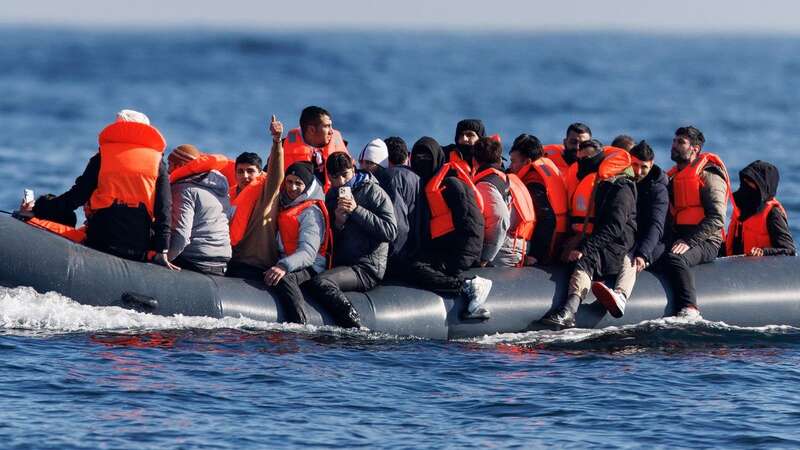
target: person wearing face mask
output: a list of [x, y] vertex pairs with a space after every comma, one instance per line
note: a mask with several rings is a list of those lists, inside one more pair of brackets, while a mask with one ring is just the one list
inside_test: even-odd
[[474, 168], [472, 167], [474, 148], [475, 143], [481, 138], [485, 137], [485, 128], [483, 122], [479, 119], [465, 119], [457, 122], [455, 137], [455, 143], [447, 146], [443, 148], [448, 161], [458, 165], [467, 173], [472, 174]]
[[664, 229], [669, 206], [668, 183], [666, 176], [662, 169], [654, 163], [654, 152], [647, 142], [643, 140], [631, 148], [630, 152], [637, 191], [636, 216], [637, 227], [633, 251], [625, 259], [615, 283], [613, 290], [600, 281], [592, 282], [592, 291], [597, 299], [603, 304], [613, 317], [622, 317], [628, 298], [626, 294], [632, 292], [637, 273], [643, 270], [659, 258], [664, 250]]
[[671, 148], [671, 159], [677, 164], [668, 171], [671, 226], [666, 229], [666, 251], [659, 261], [659, 270], [664, 273], [672, 288], [673, 295], [674, 315], [689, 319], [700, 319], [700, 313], [697, 302], [694, 278], [690, 267], [714, 261], [723, 242], [723, 229], [730, 186], [727, 168], [717, 155], [703, 151], [705, 139], [703, 133], [692, 125], [676, 129]]
[[590, 128], [586, 125], [579, 122], [571, 124], [567, 128], [565, 137], [562, 144], [550, 144], [543, 146], [543, 150], [546, 157], [550, 159], [559, 169], [565, 177], [570, 166], [576, 162], [578, 148], [581, 143], [592, 139], [592, 133]]
[[317, 274], [325, 270], [331, 249], [330, 221], [321, 185], [315, 178], [311, 164], [307, 162], [295, 162], [287, 168], [279, 199], [280, 211], [278, 215], [277, 242], [280, 260], [263, 274], [265, 285], [272, 287], [283, 304], [288, 321], [303, 324], [307, 322], [302, 306], [303, 302], [302, 286]]
[[356, 171], [349, 153], [337, 152], [329, 156], [325, 166], [332, 188], [326, 193], [326, 206], [332, 213], [332, 230], [334, 246], [333, 259], [333, 268], [317, 275], [310, 281], [310, 289], [316, 300], [333, 315], [337, 323], [343, 327], [362, 327], [361, 317], [343, 291], [365, 292], [377, 286], [385, 274], [390, 243], [396, 238], [397, 226], [392, 203], [389, 197], [372, 174], [362, 171]]
[[783, 255], [795, 256], [796, 252], [794, 241], [789, 229], [786, 211], [775, 197], [779, 181], [779, 171], [775, 166], [765, 161], [756, 160], [740, 171], [740, 188], [732, 195], [736, 207], [729, 226], [726, 243], [726, 255], [766, 256]]
[[[575, 315], [581, 303], [588, 293], [594, 278], [618, 275], [629, 251], [633, 246], [636, 229], [636, 192], [630, 156], [626, 151], [604, 152], [602, 144], [594, 139], [580, 144], [577, 156], [579, 186], [571, 200], [571, 216], [572, 230], [580, 237], [576, 246], [567, 253], [566, 260], [574, 266], [568, 285], [566, 302], [550, 311], [540, 320], [541, 324], [557, 330], [575, 326]], [[630, 292], [625, 292], [626, 298]]]
[[444, 295], [461, 295], [467, 303], [461, 314], [462, 319], [473, 320], [485, 320], [490, 318], [490, 311], [484, 306], [492, 285], [492, 281], [481, 277], [465, 278], [462, 273], [475, 265], [479, 260], [483, 246], [484, 234], [483, 201], [469, 174], [459, 167], [458, 163], [446, 162], [445, 152], [434, 138], [422, 137], [413, 146], [411, 156], [411, 167], [419, 176], [424, 189], [423, 204], [419, 206], [421, 215], [420, 252], [406, 270], [404, 281], [414, 286]]
[[337, 152], [347, 153], [347, 142], [343, 138], [340, 132], [333, 128], [332, 116], [326, 109], [316, 106], [307, 106], [301, 113], [299, 121], [300, 127], [290, 130], [283, 142], [284, 156], [284, 168], [298, 161], [304, 161], [312, 163], [316, 177], [323, 185], [325, 192], [329, 189], [330, 183], [326, 176], [325, 163], [330, 155]]

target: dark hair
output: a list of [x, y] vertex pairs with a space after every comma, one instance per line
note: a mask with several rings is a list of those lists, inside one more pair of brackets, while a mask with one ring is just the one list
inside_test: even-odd
[[592, 139], [590, 140], [581, 142], [579, 145], [579, 151], [590, 147], [594, 149], [594, 154], [602, 152], [604, 148], [602, 143], [596, 139]]
[[510, 152], [519, 152], [523, 157], [528, 158], [534, 161], [539, 159], [544, 155], [543, 148], [540, 140], [536, 136], [525, 133], [518, 136], [513, 142]]
[[474, 151], [473, 155], [476, 161], [479, 165], [486, 164], [494, 164], [501, 163], [503, 151], [502, 144], [496, 140], [489, 137], [482, 137], [474, 144]]
[[331, 115], [328, 111], [323, 108], [316, 106], [308, 106], [302, 110], [299, 121], [301, 130], [301, 132], [305, 130], [308, 126], [315, 125], [319, 124], [323, 116], [331, 117]]
[[243, 152], [235, 159], [235, 164], [243, 164], [254, 165], [260, 168], [262, 167], [262, 161], [260, 157], [256, 153], [250, 152]]
[[388, 150], [388, 159], [391, 164], [396, 165], [400, 165], [406, 162], [409, 154], [406, 142], [400, 137], [393, 136], [385, 139], [384, 141]]
[[644, 162], [648, 162], [654, 160], [654, 153], [652, 149], [648, 143], [644, 139], [630, 149], [630, 154], [635, 157]]
[[691, 126], [682, 127], [678, 128], [675, 133], [675, 137], [680, 136], [685, 137], [689, 140], [690, 144], [694, 146], [699, 146], [701, 150], [704, 144], [705, 140], [703, 133], [698, 129], [690, 125]]
[[630, 150], [636, 143], [634, 138], [628, 135], [623, 134], [614, 138], [611, 144], [612, 147], [623, 148], [621, 149]]
[[570, 132], [574, 132], [576, 134], [589, 134], [590, 138], [592, 135], [591, 129], [586, 125], [582, 123], [577, 122], [573, 123], [567, 128], [566, 135], [569, 135]]
[[343, 152], [335, 152], [329, 156], [326, 162], [326, 170], [329, 175], [338, 175], [346, 170], [354, 167], [354, 162], [349, 153]]

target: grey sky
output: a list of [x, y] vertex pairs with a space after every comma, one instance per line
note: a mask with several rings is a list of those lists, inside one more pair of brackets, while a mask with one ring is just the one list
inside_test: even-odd
[[519, 0], [396, 0], [392, 1], [346, 0], [291, 0], [276, 2], [265, 0], [228, 0], [220, 1], [164, 0], [113, 1], [103, 0], [1, 0], [0, 22], [15, 24], [60, 24], [86, 26], [199, 26], [208, 25], [224, 28], [244, 27], [268, 30], [276, 28], [359, 28], [374, 29], [389, 28], [436, 29], [443, 28], [496, 30], [500, 29], [533, 30], [621, 29], [626, 30], [720, 32], [792, 33], [800, 32], [800, 0], [762, 0], [756, 1], [726, 0], [672, 0], [668, 1], [622, 0], [523, 1]]

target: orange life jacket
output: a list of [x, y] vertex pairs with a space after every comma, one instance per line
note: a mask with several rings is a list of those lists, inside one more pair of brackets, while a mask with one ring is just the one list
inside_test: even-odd
[[544, 156], [551, 160], [558, 168], [563, 176], [566, 172], [569, 167], [569, 164], [564, 160], [563, 156], [564, 146], [560, 144], [549, 144], [543, 146]]
[[[284, 159], [284, 170], [297, 161], [303, 161], [312, 162], [316, 167], [320, 165], [325, 173], [325, 163], [330, 155], [336, 152], [348, 152], [341, 134], [338, 130], [333, 130], [333, 135], [331, 141], [324, 147], [320, 148], [314, 147], [305, 143], [302, 136], [302, 132], [300, 128], [296, 128], [289, 131], [283, 143]], [[327, 178], [327, 174], [324, 175], [325, 181], [323, 189], [326, 193], [331, 185]], [[316, 153], [320, 155], [321, 161], [314, 161]]]
[[731, 193], [728, 172], [723, 162], [717, 155], [704, 152], [697, 156], [695, 160], [682, 170], [678, 170], [677, 165], [672, 167], [667, 174], [671, 181], [672, 194], [670, 198], [670, 212], [674, 225], [696, 225], [704, 219], [705, 213], [701, 199], [700, 190], [705, 185], [700, 175], [709, 163], [722, 169], [727, 188], [728, 197]]
[[773, 244], [768, 230], [767, 221], [771, 210], [777, 206], [786, 217], [786, 211], [778, 200], [773, 198], [766, 203], [761, 212], [754, 214], [743, 221], [740, 220], [739, 211], [735, 208], [729, 227], [726, 242], [726, 253], [729, 257], [734, 254], [734, 242], [741, 238], [744, 254], [748, 254], [754, 248], [772, 248]]
[[177, 168], [170, 173], [170, 183], [174, 183], [179, 180], [197, 174], [209, 172], [212, 170], [223, 171], [229, 162], [228, 158], [222, 155], [212, 154], [203, 154], [195, 159]]
[[144, 205], [150, 217], [153, 218], [156, 184], [163, 153], [166, 146], [166, 141], [157, 129], [149, 125], [133, 122], [116, 122], [106, 127], [99, 135], [100, 153], [100, 166], [97, 185], [89, 200], [89, 207], [94, 211], [120, 204], [133, 208]]
[[52, 221], [33, 217], [25, 222], [38, 228], [46, 230], [61, 236], [75, 243], [82, 243], [86, 237], [86, 227], [74, 228], [73, 227]]
[[297, 252], [299, 236], [299, 217], [306, 208], [316, 205], [321, 210], [324, 218], [325, 226], [324, 232], [325, 236], [320, 246], [318, 253], [323, 256], [327, 257], [331, 242], [332, 235], [330, 225], [329, 215], [324, 201], [316, 199], [314, 200], [308, 200], [280, 211], [278, 217], [278, 230], [284, 249], [286, 256], [291, 255]]
[[457, 150], [451, 150], [449, 154], [448, 162], [459, 167], [463, 172], [470, 175], [474, 175], [474, 170], [471, 166], [470, 162], [468, 162], [462, 158]]
[[[230, 186], [229, 193], [229, 198], [233, 206], [234, 204], [240, 193], [238, 190], [238, 182], [234, 180], [234, 184]], [[266, 172], [262, 171], [251, 183], [252, 184], [263, 182], [266, 177]], [[241, 190], [244, 191], [247, 187], [246, 185], [244, 189]]]
[[513, 174], [507, 174], [495, 168], [488, 168], [474, 175], [473, 182], [476, 184], [491, 174], [497, 175], [501, 180], [505, 180], [508, 185], [510, 196], [510, 202], [517, 214], [520, 220], [516, 227], [507, 233], [514, 238], [521, 238], [526, 241], [532, 238], [533, 233], [536, 221], [535, 212], [530, 194], [527, 188], [517, 175]]
[[236, 166], [235, 159], [228, 159], [226, 165], [222, 169], [218, 169], [226, 178], [228, 182], [229, 186], [234, 186], [234, 187], [238, 184], [236, 176]]
[[431, 238], [434, 239], [456, 230], [455, 229], [452, 216], [452, 212], [448, 206], [443, 196], [443, 189], [442, 182], [448, 173], [452, 170], [456, 172], [457, 178], [464, 182], [470, 190], [481, 212], [483, 211], [483, 200], [481, 196], [468, 173], [463, 170], [459, 165], [449, 162], [444, 164], [434, 177], [428, 182], [425, 188], [425, 192], [431, 214], [430, 225]]
[[557, 233], [565, 233], [568, 228], [568, 218], [569, 204], [567, 190], [564, 180], [560, 171], [552, 160], [545, 158], [541, 158], [523, 167], [517, 174], [525, 185], [535, 182], [543, 184], [545, 188], [548, 200], [556, 218], [556, 227], [554, 231]]
[[[587, 175], [579, 181], [570, 196], [570, 213], [571, 227], [574, 233], [582, 233], [587, 236], [593, 232], [593, 228], [595, 216], [595, 196], [596, 188], [600, 181], [606, 180], [622, 173], [630, 167], [631, 163], [630, 154], [625, 150], [607, 146], [604, 150], [606, 156], [600, 164], [597, 171]], [[577, 162], [574, 166], [577, 173]]]
[[233, 199], [231, 199], [231, 205], [234, 209], [233, 215], [230, 221], [230, 239], [232, 247], [236, 246], [240, 240], [244, 237], [250, 218], [257, 202], [264, 188], [263, 186], [266, 181], [266, 177], [260, 177], [256, 180], [248, 185]]

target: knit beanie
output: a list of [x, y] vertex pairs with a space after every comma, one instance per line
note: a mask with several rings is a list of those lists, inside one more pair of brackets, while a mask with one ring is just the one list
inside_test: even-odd
[[388, 167], [388, 149], [384, 141], [380, 139], [374, 139], [365, 146], [359, 157], [359, 161], [368, 161], [379, 165], [385, 168]]
[[299, 161], [292, 164], [286, 169], [285, 174], [286, 176], [293, 175], [301, 179], [305, 185], [307, 190], [311, 186], [315, 178], [313, 173], [313, 169], [311, 163], [303, 161]]
[[485, 136], [485, 129], [484, 125], [480, 119], [465, 119], [458, 122], [456, 129], [455, 142], [458, 142], [458, 137], [465, 131], [474, 131], [480, 139]]

